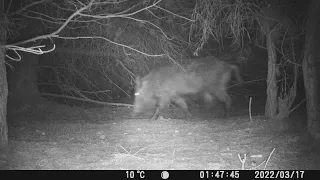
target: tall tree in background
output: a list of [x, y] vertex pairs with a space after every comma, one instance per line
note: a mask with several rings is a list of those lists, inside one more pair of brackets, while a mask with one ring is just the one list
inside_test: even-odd
[[[289, 115], [295, 108], [291, 108], [296, 97], [296, 87], [298, 75], [298, 61], [295, 57], [295, 49], [294, 42], [298, 32], [295, 24], [289, 16], [283, 12], [284, 7], [271, 5], [269, 5], [261, 9], [262, 16], [257, 19], [261, 27], [261, 31], [266, 41], [266, 48], [268, 52], [268, 61], [267, 84], [267, 96], [265, 108], [265, 115], [272, 118], [283, 119]], [[288, 73], [292, 71], [290, 75]], [[289, 79], [293, 79], [290, 82]]]
[[8, 87], [6, 75], [5, 58], [5, 50], [4, 45], [6, 41], [6, 18], [3, 12], [4, 8], [4, 1], [1, 1], [0, 6], [0, 13], [1, 11], [0, 18], [0, 149], [7, 146], [8, 142], [8, 130], [6, 118], [7, 108]]
[[320, 118], [318, 108], [318, 93], [316, 69], [316, 62], [319, 58], [317, 60], [317, 45], [320, 45], [316, 43], [319, 41], [320, 20], [320, 0], [311, 0], [309, 5], [308, 18], [306, 26], [305, 48], [305, 52], [304, 57], [302, 63], [304, 83], [305, 88], [306, 100], [307, 118], [308, 122], [307, 129], [310, 134], [318, 140], [320, 137]]

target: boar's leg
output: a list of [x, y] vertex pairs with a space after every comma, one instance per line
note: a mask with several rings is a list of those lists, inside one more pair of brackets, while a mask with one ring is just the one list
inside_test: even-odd
[[185, 111], [186, 115], [186, 117], [189, 116], [191, 116], [191, 114], [187, 104], [185, 101], [185, 99], [179, 96], [177, 96], [173, 98], [173, 101], [180, 107]]
[[227, 91], [218, 91], [217, 93], [216, 91], [216, 96], [220, 101], [224, 103], [224, 116], [229, 116], [229, 113], [231, 109], [231, 100], [230, 96], [225, 92]]
[[159, 114], [162, 109], [167, 105], [170, 103], [170, 98], [165, 96], [160, 96], [162, 97], [156, 98], [158, 99], [156, 105], [155, 111], [153, 115], [150, 119], [151, 120], [157, 120], [159, 118]]

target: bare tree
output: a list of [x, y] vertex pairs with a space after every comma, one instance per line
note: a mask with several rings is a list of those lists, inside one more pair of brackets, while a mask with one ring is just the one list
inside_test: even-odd
[[[176, 28], [169, 27], [166, 32], [162, 21], [166, 19], [169, 25], [174, 25], [173, 18], [183, 19], [183, 21], [192, 21], [192, 20], [174, 13], [164, 8], [164, 6], [173, 6], [173, 4], [162, 3], [162, 0], [148, 1], [121, 1], [119, 2], [107, 1], [102, 2], [93, 0], [85, 3], [69, 1], [51, 2], [43, 1], [43, 4], [37, 6], [37, 11], [33, 10], [23, 11], [19, 13], [23, 16], [32, 19], [38, 19], [54, 32], [31, 39], [34, 40], [46, 38], [63, 39], [63, 48], [57, 48], [54, 53], [51, 53], [53, 59], [60, 60], [59, 65], [52, 68], [47, 66], [40, 66], [46, 73], [50, 68], [54, 71], [57, 81], [46, 84], [58, 86], [63, 93], [62, 97], [77, 98], [86, 101], [96, 100], [103, 101], [109, 100], [100, 97], [107, 96], [110, 92], [119, 91], [123, 94], [130, 96], [129, 92], [130, 88], [124, 87], [129, 84], [133, 87], [134, 75], [138, 72], [147, 73], [152, 65], [163, 63], [160, 59], [168, 59], [173, 63], [177, 63], [184, 53], [178, 41], [172, 42], [173, 39], [182, 39], [173, 33], [173, 29], [178, 32]], [[81, 82], [86, 89], [77, 87], [76, 81]], [[53, 94], [45, 93], [45, 95], [54, 96]], [[29, 5], [28, 9], [33, 9]], [[166, 33], [170, 31], [170, 36]], [[22, 42], [23, 44], [30, 40]], [[167, 14], [164, 16], [160, 14]]]
[[303, 68], [303, 73], [306, 98], [307, 118], [308, 122], [307, 127], [308, 132], [314, 137], [319, 140], [320, 136], [320, 123], [319, 108], [318, 103], [319, 105], [318, 92], [319, 94], [318, 87], [316, 69], [316, 61], [319, 61], [316, 56], [317, 52], [317, 43], [320, 39], [319, 34], [320, 28], [319, 24], [320, 18], [320, 1], [316, 0], [311, 0], [309, 5], [308, 18], [306, 26], [305, 50], [302, 64]]
[[265, 108], [265, 115], [271, 117], [276, 117], [277, 103], [278, 91], [276, 73], [278, 68], [276, 64], [277, 64], [276, 42], [279, 38], [280, 35], [278, 26], [278, 21], [279, 17], [276, 17], [274, 12], [272, 8], [268, 7], [261, 10], [264, 12], [264, 16], [261, 16], [259, 20], [261, 26], [261, 30], [264, 35], [265, 35], [267, 51], [268, 51], [268, 62], [267, 85], [267, 98]]
[[[268, 63], [267, 86], [267, 96], [265, 110], [265, 115], [274, 118], [282, 119], [288, 116], [294, 109], [292, 106], [296, 96], [296, 86], [298, 75], [298, 67], [302, 67], [298, 63], [295, 56], [295, 48], [294, 43], [297, 30], [295, 25], [287, 15], [281, 13], [282, 9], [280, 7], [276, 7], [269, 5], [261, 9], [262, 14], [259, 18], [258, 21], [260, 25], [262, 34], [265, 36], [266, 42], [266, 48], [268, 52]], [[291, 71], [292, 77], [287, 77], [287, 71]], [[291, 83], [288, 83], [287, 79], [292, 79]], [[277, 82], [281, 82], [279, 87]]]
[[[8, 134], [7, 136], [8, 130], [6, 118], [7, 110], [7, 102], [8, 88], [6, 76], [6, 69], [5, 65], [4, 56], [5, 52], [3, 47], [4, 46], [0, 45], [1, 50], [0, 55], [0, 148], [7, 146], [8, 140]], [[5, 33], [3, 28], [1, 28], [1, 41], [0, 43], [2, 44], [4, 39], [5, 39], [4, 36]]]
[[6, 75], [5, 57], [5, 53], [6, 49], [5, 50], [4, 45], [6, 42], [7, 20], [4, 11], [4, 1], [1, 1], [0, 4], [0, 56], [0, 150], [8, 145], [8, 130], [6, 118], [7, 110], [7, 105], [8, 87]]
[[[10, 12], [10, 16], [16, 16], [39, 21], [44, 25], [46, 29], [40, 32], [41, 35], [34, 36], [26, 40], [4, 45], [5, 49], [16, 52], [18, 58], [7, 56], [10, 60], [21, 62], [20, 50], [21, 51], [38, 55], [54, 51], [61, 52], [61, 49], [56, 49], [55, 40], [60, 39], [65, 43], [77, 41], [78, 43], [69, 43], [70, 47], [75, 47], [68, 58], [61, 58], [61, 61], [67, 62], [58, 67], [53, 67], [58, 70], [57, 84], [65, 95], [49, 94], [44, 95], [58, 96], [101, 104], [108, 104], [93, 99], [87, 94], [95, 94], [107, 92], [108, 90], [100, 89], [96, 88], [96, 83], [88, 78], [89, 73], [99, 72], [105, 78], [100, 81], [107, 81], [119, 89], [124, 89], [111, 78], [116, 77], [122, 80], [132, 78], [136, 71], [147, 72], [150, 65], [158, 63], [153, 59], [165, 57], [172, 63], [178, 63], [177, 59], [183, 56], [179, 42], [182, 38], [172, 33], [168, 35], [162, 25], [162, 20], [166, 19], [170, 32], [179, 31], [172, 19], [176, 18], [191, 22], [194, 21], [174, 13], [164, 7], [174, 6], [174, 3], [170, 1], [162, 4], [162, 0], [147, 1], [100, 1], [95, 0], [85, 1], [74, 1], [62, 0], [58, 1], [43, 0], [39, 1], [24, 1], [22, 7], [14, 12]], [[3, 86], [3, 98], [0, 102], [6, 107], [7, 95], [7, 87], [6, 83], [5, 68], [1, 69], [4, 75], [1, 77], [5, 86]], [[94, 92], [89, 92], [76, 87], [76, 82], [85, 83], [98, 90]], [[7, 134], [5, 114], [3, 114], [1, 135], [3, 142], [7, 142]], [[30, 43], [41, 41], [47, 39], [52, 43], [50, 48], [43, 45], [36, 45], [30, 47]], [[86, 56], [91, 54], [96, 57], [86, 58], [85, 64], [75, 60], [80, 57]], [[33, 64], [28, 76], [36, 71], [37, 62]], [[112, 56], [118, 57], [111, 59], [114, 61], [106, 61], [105, 56], [109, 57], [112, 51]], [[35, 84], [35, 78], [26, 78], [31, 82], [23, 84]], [[123, 72], [114, 71], [114, 66], [120, 66]], [[134, 35], [127, 36], [129, 31], [138, 33]], [[174, 43], [170, 42], [175, 38], [179, 40]], [[14, 83], [21, 86], [20, 81]], [[4, 107], [2, 112], [7, 112]], [[36, 86], [29, 86], [33, 88]]]

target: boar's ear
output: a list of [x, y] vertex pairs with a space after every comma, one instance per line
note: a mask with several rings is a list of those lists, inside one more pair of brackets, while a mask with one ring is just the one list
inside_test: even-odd
[[139, 88], [141, 85], [141, 78], [138, 74], [136, 77], [136, 88]]

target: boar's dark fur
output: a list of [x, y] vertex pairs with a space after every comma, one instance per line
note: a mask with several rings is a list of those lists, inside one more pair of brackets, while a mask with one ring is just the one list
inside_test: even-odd
[[137, 77], [136, 82], [136, 89], [134, 105], [133, 116], [134, 117], [143, 111], [151, 107], [156, 107], [153, 115], [151, 119], [158, 119], [160, 110], [169, 105], [171, 101], [175, 102], [179, 106], [188, 113], [189, 113], [188, 107], [182, 95], [193, 94], [200, 92], [200, 91], [203, 86], [203, 81], [201, 77], [196, 75], [196, 73], [191, 71], [186, 71], [180, 67], [174, 66], [167, 66], [151, 71], [149, 74], [142, 78]]
[[137, 77], [136, 82], [135, 100], [134, 102], [133, 117], [149, 108], [155, 108], [154, 113], [151, 119], [158, 119], [160, 110], [167, 106], [172, 101], [181, 107], [185, 112], [189, 113], [188, 107], [183, 96], [200, 94], [204, 98], [205, 102], [211, 104], [214, 97], [224, 103], [225, 114], [227, 115], [230, 110], [231, 104], [231, 99], [227, 92], [227, 86], [234, 72], [237, 81], [241, 82], [242, 78], [240, 77], [238, 67], [220, 60], [212, 56], [208, 56], [208, 57], [193, 59], [186, 65], [184, 69], [176, 66], [166, 66], [153, 70], [143, 78]]
[[192, 63], [188, 65], [187, 69], [192, 69], [196, 74], [198, 76], [202, 77], [203, 85], [201, 92], [207, 105], [209, 102], [211, 106], [214, 97], [224, 103], [225, 116], [229, 114], [231, 107], [231, 99], [227, 92], [227, 88], [229, 83], [234, 75], [234, 76], [239, 83], [243, 81], [240, 75], [238, 67], [235, 65], [230, 64], [224, 61], [222, 61], [212, 56], [208, 56], [208, 57], [193, 59]]

